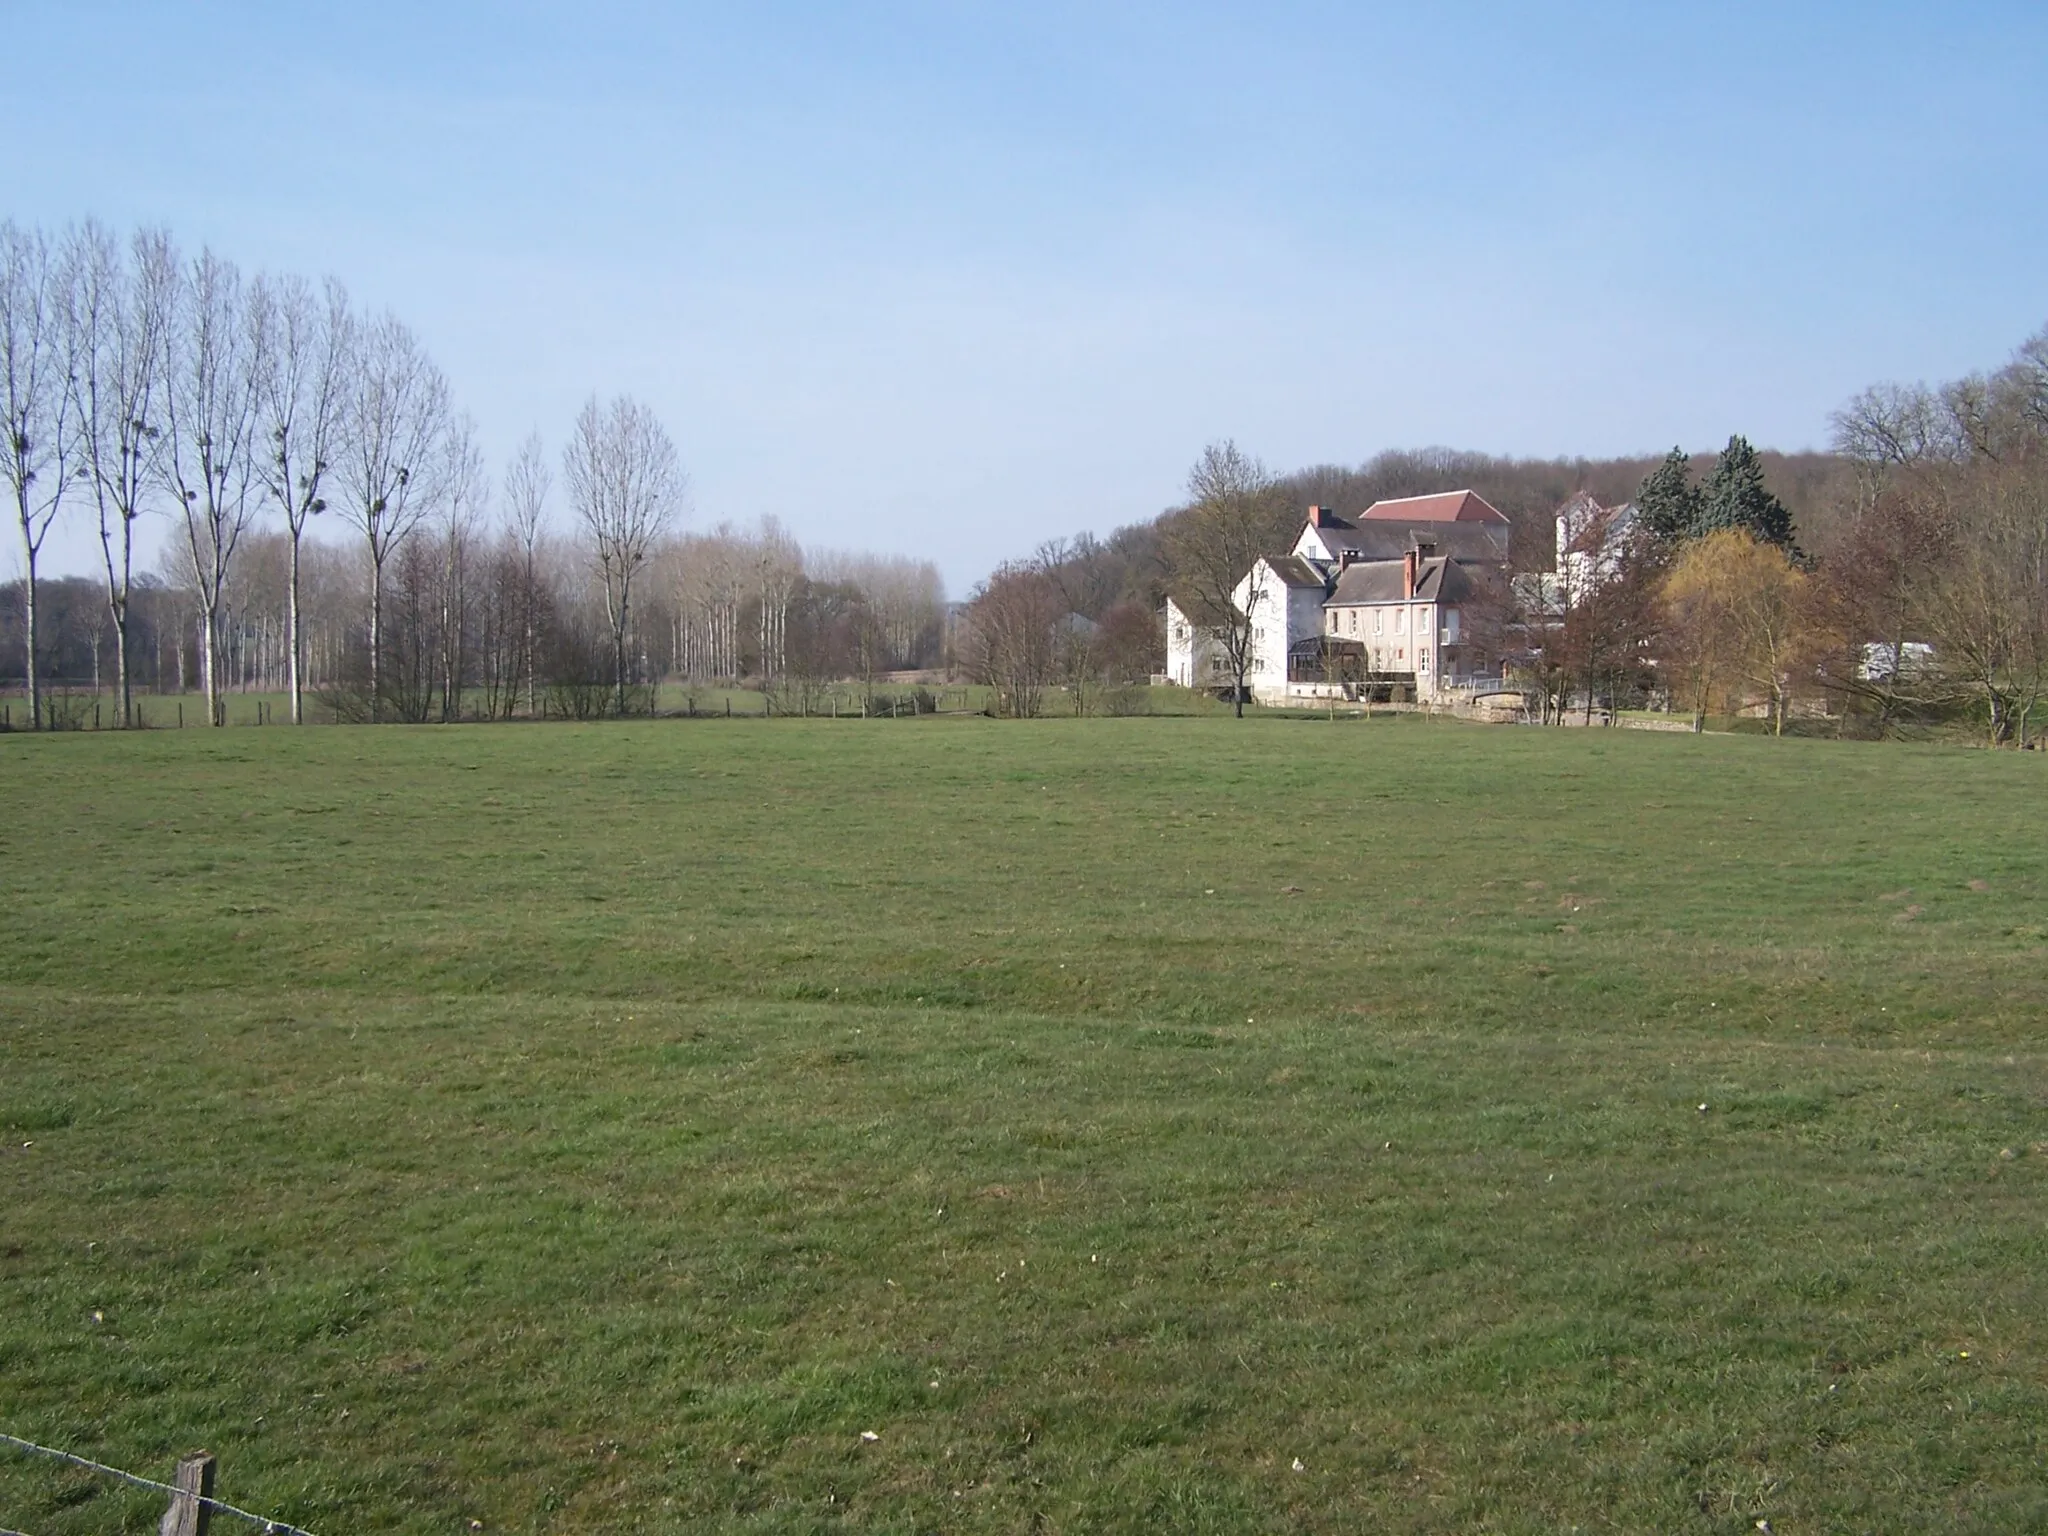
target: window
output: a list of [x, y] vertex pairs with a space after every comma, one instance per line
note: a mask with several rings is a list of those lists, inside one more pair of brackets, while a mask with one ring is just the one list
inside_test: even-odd
[[1356, 608], [1349, 611], [1349, 632], [1355, 636], [1358, 631], [1358, 616]]
[[1425, 648], [1420, 648], [1418, 652], [1418, 671], [1428, 672], [1430, 664], [1430, 652]]
[[1373, 613], [1373, 632], [1378, 635], [1383, 629], [1383, 611], [1376, 608]]
[[1406, 623], [1407, 609], [1396, 610], [1395, 617], [1395, 633], [1404, 633]]
[[1458, 644], [1460, 632], [1460, 611], [1455, 609], [1449, 609], [1444, 612], [1443, 635], [1444, 642], [1448, 644]]

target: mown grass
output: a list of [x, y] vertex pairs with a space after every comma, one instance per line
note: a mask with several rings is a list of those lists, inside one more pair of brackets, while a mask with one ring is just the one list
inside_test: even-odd
[[[200, 1443], [222, 1457], [222, 1495], [330, 1534], [345, 1530], [1559, 1530], [2035, 1530], [2047, 1525], [2048, 860], [2038, 759], [1929, 748], [1369, 721], [667, 722], [582, 728], [197, 732], [0, 739], [6, 939], [0, 962], [0, 1428], [154, 1473]], [[0, 1523], [47, 1536], [138, 1527], [154, 1506], [80, 1475], [0, 1456]]]

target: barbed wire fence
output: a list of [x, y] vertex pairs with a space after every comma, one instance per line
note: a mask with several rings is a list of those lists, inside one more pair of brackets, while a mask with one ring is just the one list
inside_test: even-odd
[[[0, 1442], [25, 1454], [44, 1457], [168, 1496], [170, 1504], [161, 1527], [162, 1536], [205, 1536], [209, 1514], [218, 1513], [256, 1525], [266, 1536], [313, 1536], [308, 1532], [290, 1523], [245, 1510], [212, 1496], [216, 1462], [211, 1455], [200, 1453], [180, 1460], [176, 1483], [165, 1483], [0, 1431]], [[22, 1533], [0, 1529], [0, 1536], [22, 1536]]]

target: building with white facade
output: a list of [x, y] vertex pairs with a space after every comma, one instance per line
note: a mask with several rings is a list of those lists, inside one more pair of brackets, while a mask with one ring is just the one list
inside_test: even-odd
[[1497, 683], [1499, 669], [1478, 640], [1467, 610], [1485, 599], [1489, 582], [1506, 574], [1509, 520], [1471, 491], [1379, 502], [1353, 521], [1313, 506], [1290, 555], [1261, 558], [1233, 590], [1231, 613], [1208, 612], [1186, 597], [1170, 596], [1166, 607], [1168, 680], [1227, 693], [1234, 681], [1223, 636], [1232, 624], [1248, 627], [1247, 692], [1262, 704], [1401, 691], [1418, 700], [1438, 700], [1453, 690]]
[[1589, 493], [1581, 492], [1568, 499], [1555, 514], [1557, 603], [1566, 610], [1578, 607], [1618, 574], [1636, 525], [1636, 507], [1631, 503], [1605, 508]]

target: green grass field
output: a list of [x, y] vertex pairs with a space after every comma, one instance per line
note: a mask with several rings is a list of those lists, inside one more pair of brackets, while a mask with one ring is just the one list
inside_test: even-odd
[[[248, 730], [0, 737], [0, 1428], [157, 1476], [201, 1444], [221, 1457], [220, 1496], [332, 1536], [361, 1531], [1707, 1531], [2039, 1531], [2048, 1527], [2048, 764], [2032, 753], [1385, 721], [941, 720], [697, 722], [534, 728]], [[154, 1529], [156, 1499], [0, 1450], [0, 1525], [42, 1536]]]

